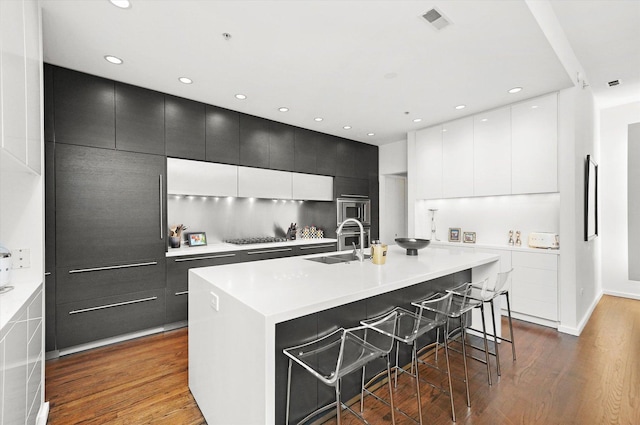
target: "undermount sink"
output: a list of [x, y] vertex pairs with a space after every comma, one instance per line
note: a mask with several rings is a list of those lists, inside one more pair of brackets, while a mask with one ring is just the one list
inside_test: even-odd
[[[328, 264], [347, 263], [353, 261], [359, 261], [357, 257], [356, 257], [354, 253], [344, 253], [342, 254], [337, 254], [318, 257], [310, 258], [306, 258], [306, 260], [313, 261], [321, 263]], [[370, 259], [371, 255], [365, 254], [365, 260]]]

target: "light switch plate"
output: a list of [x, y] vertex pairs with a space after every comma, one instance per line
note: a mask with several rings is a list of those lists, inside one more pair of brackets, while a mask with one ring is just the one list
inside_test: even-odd
[[21, 249], [16, 249], [11, 251], [11, 257], [13, 266], [13, 270], [14, 269], [30, 268], [30, 248], [23, 248]]
[[219, 299], [218, 295], [212, 292], [210, 292], [211, 297], [210, 304], [211, 308], [215, 310], [215, 311], [219, 311]]

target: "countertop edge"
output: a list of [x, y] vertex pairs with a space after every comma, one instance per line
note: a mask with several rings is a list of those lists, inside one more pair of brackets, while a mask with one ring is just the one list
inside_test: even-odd
[[321, 244], [337, 243], [337, 239], [326, 238], [320, 239], [298, 239], [284, 242], [264, 243], [256, 244], [238, 245], [226, 243], [217, 243], [201, 247], [192, 247], [170, 248], [166, 253], [166, 258], [190, 255], [200, 255], [224, 252], [243, 251], [257, 249], [282, 248], [286, 247], [310, 245]]

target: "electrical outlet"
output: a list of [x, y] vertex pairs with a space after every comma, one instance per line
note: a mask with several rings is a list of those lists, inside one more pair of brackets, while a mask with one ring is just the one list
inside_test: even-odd
[[22, 249], [16, 249], [11, 251], [11, 257], [13, 265], [13, 269], [21, 269], [30, 267], [30, 248], [24, 248]]

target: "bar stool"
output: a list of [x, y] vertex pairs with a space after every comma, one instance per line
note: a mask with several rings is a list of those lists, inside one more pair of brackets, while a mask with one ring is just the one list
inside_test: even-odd
[[[291, 371], [293, 362], [297, 363], [323, 383], [335, 387], [336, 401], [318, 409], [305, 417], [299, 423], [304, 423], [318, 414], [336, 406], [337, 425], [341, 425], [341, 409], [345, 408], [365, 423], [368, 423], [363, 417], [341, 401], [341, 379], [345, 376], [361, 369], [364, 376], [364, 366], [371, 361], [386, 356], [392, 423], [395, 425], [395, 420], [389, 354], [393, 347], [394, 340], [391, 336], [394, 332], [398, 314], [392, 311], [369, 326], [362, 326], [345, 329], [341, 328], [319, 339], [297, 346], [284, 349], [283, 353], [289, 358], [287, 388], [287, 401], [286, 424], [289, 425], [290, 405]], [[371, 329], [376, 329], [375, 333], [367, 331]]]
[[[493, 332], [495, 352], [497, 367], [497, 375], [501, 376], [500, 361], [500, 357], [497, 342], [498, 340], [510, 343], [512, 350], [513, 361], [516, 361], [516, 355], [511, 313], [509, 292], [510, 288], [510, 277], [513, 269], [509, 270], [510, 271], [498, 273], [493, 287], [488, 286], [488, 279], [484, 281], [481, 285], [473, 284], [469, 297], [482, 302], [490, 304], [494, 332]], [[497, 335], [497, 330], [495, 318], [495, 313], [494, 300], [502, 295], [506, 296], [509, 328], [510, 334], [509, 338], [504, 338]]]
[[[397, 313], [397, 320], [395, 330], [388, 335], [396, 339], [396, 355], [395, 374], [396, 386], [398, 370], [415, 378], [418, 413], [418, 421], [400, 409], [395, 408], [401, 413], [421, 425], [423, 424], [419, 375], [417, 360], [417, 338], [436, 328], [444, 328], [447, 322], [447, 313], [451, 306], [452, 293], [448, 293], [422, 302], [419, 308], [415, 313], [397, 306], [393, 311]], [[399, 343], [410, 345], [412, 349], [411, 372], [405, 370], [398, 365]], [[455, 422], [455, 416], [447, 346], [445, 352], [449, 389], [447, 393], [451, 399], [452, 416]], [[386, 333], [386, 331], [379, 328], [379, 318], [360, 321], [362, 325], [369, 327], [380, 332]], [[365, 392], [380, 400], [378, 396], [366, 389], [364, 373], [363, 374], [361, 393], [361, 402]]]

